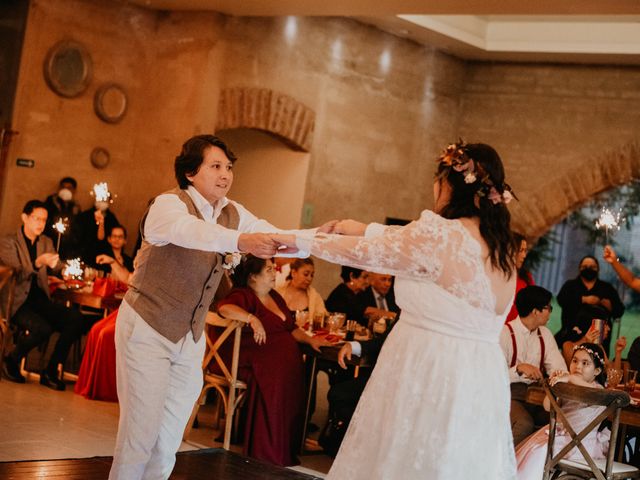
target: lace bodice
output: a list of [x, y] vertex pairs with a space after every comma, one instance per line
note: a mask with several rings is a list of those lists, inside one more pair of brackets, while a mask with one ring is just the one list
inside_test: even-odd
[[331, 262], [372, 271], [382, 272], [415, 280], [432, 281], [455, 296], [464, 300], [474, 307], [496, 313], [496, 298], [485, 269], [485, 261], [480, 244], [462, 224], [459, 220], [447, 220], [431, 211], [425, 210], [418, 219], [402, 227], [388, 227], [368, 228], [366, 237], [317, 234], [314, 238], [311, 248], [312, 254]]

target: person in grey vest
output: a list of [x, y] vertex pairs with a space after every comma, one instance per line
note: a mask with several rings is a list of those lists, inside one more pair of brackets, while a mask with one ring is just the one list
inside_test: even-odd
[[[115, 339], [116, 353], [117, 390], [120, 406], [120, 417], [113, 462], [109, 476], [110, 480], [167, 479], [171, 474], [184, 429], [203, 384], [201, 364], [205, 348], [204, 328], [205, 318], [225, 269], [232, 266], [233, 252], [246, 252], [262, 258], [291, 252], [279, 244], [268, 232], [279, 232], [273, 225], [256, 217], [238, 203], [226, 198], [233, 181], [233, 164], [236, 158], [224, 142], [213, 135], [198, 135], [187, 140], [175, 160], [175, 171], [178, 187], [155, 197], [141, 220], [142, 245], [135, 259], [135, 270], [117, 318]], [[249, 316], [246, 322], [253, 328], [256, 339], [265, 339], [265, 330], [255, 317]]]

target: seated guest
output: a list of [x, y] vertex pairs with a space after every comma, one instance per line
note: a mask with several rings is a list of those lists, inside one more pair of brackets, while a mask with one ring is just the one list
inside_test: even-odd
[[[569, 365], [576, 346], [586, 343], [595, 343], [600, 344], [609, 339], [611, 329], [607, 321], [609, 313], [606, 309], [595, 305], [585, 305], [579, 311], [573, 327], [567, 334], [566, 339], [562, 346], [562, 353], [565, 360]], [[612, 367], [616, 368], [620, 368], [621, 362], [621, 354], [626, 346], [626, 339], [624, 336], [617, 338], [615, 346], [615, 354]], [[593, 327], [594, 319], [599, 319], [604, 320], [602, 333]]]
[[106, 234], [120, 224], [114, 213], [111, 212], [108, 201], [95, 201], [94, 207], [86, 210], [77, 215], [72, 226], [80, 254], [81, 259], [86, 263], [92, 265], [97, 254], [103, 249], [109, 247], [106, 243]]
[[[579, 277], [567, 281], [562, 287], [557, 297], [558, 302], [562, 309], [562, 328], [556, 335], [556, 341], [559, 346], [563, 344], [567, 335], [574, 326], [578, 312], [583, 305], [595, 305], [605, 308], [609, 313], [608, 318], [618, 318], [623, 315], [625, 308], [615, 288], [609, 283], [599, 279], [599, 263], [595, 257], [587, 254], [579, 263]], [[609, 351], [609, 340], [603, 343], [604, 351]], [[611, 326], [610, 319], [608, 321], [610, 328]]]
[[74, 342], [79, 339], [85, 327], [85, 321], [80, 313], [51, 301], [48, 283], [47, 268], [58, 272], [62, 265], [49, 237], [42, 235], [46, 225], [47, 211], [44, 203], [38, 200], [31, 200], [24, 206], [22, 216], [22, 227], [15, 233], [5, 236], [0, 242], [0, 262], [15, 269], [17, 277], [11, 314], [11, 322], [18, 327], [19, 331], [15, 348], [4, 360], [4, 373], [12, 381], [24, 384], [25, 378], [20, 372], [20, 362], [31, 350], [49, 338], [54, 330], [60, 334], [46, 368], [40, 374], [40, 384], [56, 390], [65, 390], [65, 384], [58, 376], [58, 364], [65, 362], [69, 351]]
[[389, 318], [395, 320], [400, 313], [400, 309], [395, 302], [395, 298], [393, 290], [393, 276], [391, 275], [369, 272], [369, 286], [365, 290], [358, 294], [358, 299], [363, 310], [363, 316], [359, 319], [359, 323], [367, 326], [370, 319], [376, 320], [382, 317]]
[[[300, 445], [304, 419], [304, 372], [302, 355], [297, 343], [307, 343], [317, 351], [329, 342], [308, 336], [305, 332], [296, 326], [292, 315], [283, 298], [273, 289], [275, 282], [275, 269], [273, 261], [247, 255], [235, 269], [231, 277], [235, 288], [218, 305], [219, 313], [226, 318], [246, 322], [249, 326], [244, 328], [241, 341], [238, 376], [247, 382], [248, 388], [246, 429], [244, 439], [244, 454], [273, 464], [285, 466], [297, 464], [297, 451]], [[230, 359], [232, 352], [231, 342], [225, 342], [220, 350], [221, 357]], [[210, 368], [216, 369], [213, 362]]]
[[325, 303], [326, 308], [332, 312], [341, 312], [346, 314], [348, 319], [356, 320], [361, 319], [363, 315], [357, 295], [368, 287], [368, 272], [353, 267], [341, 266], [341, 274], [342, 282], [330, 293]]
[[[312, 321], [313, 317], [316, 313], [326, 313], [324, 302], [318, 292], [311, 285], [314, 277], [315, 269], [312, 258], [305, 258], [303, 259], [297, 259], [290, 263], [290, 272], [284, 285], [278, 288], [277, 291], [284, 299], [288, 308], [292, 313], [295, 319], [297, 311], [301, 311], [308, 312], [308, 321]], [[305, 325], [297, 325], [302, 327]]]
[[508, 366], [511, 385], [511, 407], [510, 416], [515, 446], [540, 427], [548, 422], [548, 415], [541, 406], [532, 405], [525, 402], [527, 386], [542, 379], [545, 374], [558, 371], [567, 372], [567, 366], [549, 329], [545, 326], [548, 321], [552, 308], [550, 304], [553, 295], [547, 290], [538, 286], [526, 286], [516, 295], [516, 306], [520, 316], [504, 325], [500, 337], [500, 343]]
[[[534, 281], [530, 272], [523, 267], [528, 251], [528, 246], [526, 238], [522, 235], [518, 233], [514, 233], [514, 239], [519, 248], [517, 252], [516, 260], [517, 274], [515, 295], [523, 288], [530, 285], [534, 285]], [[514, 297], [514, 302], [506, 318], [506, 322], [509, 322], [518, 316], [518, 314]]]
[[127, 234], [126, 230], [122, 225], [118, 225], [112, 228], [107, 238], [108, 243], [98, 250], [98, 254], [95, 262], [96, 268], [110, 274], [115, 263], [130, 272], [133, 272], [133, 259], [124, 253], [124, 248], [126, 244]]
[[63, 177], [59, 183], [59, 187], [57, 192], [48, 196], [45, 201], [45, 205], [48, 212], [47, 223], [46, 228], [44, 233], [57, 242], [58, 232], [52, 226], [61, 219], [67, 219], [65, 223], [66, 229], [64, 235], [60, 235], [60, 241], [58, 253], [64, 258], [72, 258], [75, 252], [74, 235], [71, 229], [75, 216], [80, 212], [80, 206], [75, 202], [74, 197], [77, 187], [77, 181], [71, 177]]
[[345, 376], [333, 375], [340, 380], [332, 382], [327, 395], [329, 403], [329, 412], [327, 422], [320, 435], [319, 442], [325, 452], [332, 457], [336, 455], [348, 426], [379, 354], [388, 335], [396, 323], [393, 323], [385, 333], [370, 340], [360, 342], [356, 341], [345, 342], [338, 353], [338, 364], [344, 370], [349, 369], [344, 359], [351, 360], [352, 356], [367, 356], [369, 368], [361, 368], [358, 376], [345, 379]]

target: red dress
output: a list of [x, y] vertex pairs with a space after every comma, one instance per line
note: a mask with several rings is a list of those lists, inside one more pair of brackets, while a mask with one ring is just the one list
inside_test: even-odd
[[[239, 288], [231, 291], [228, 296], [219, 302], [218, 307], [227, 304], [237, 305], [260, 319], [266, 332], [266, 343], [258, 346], [253, 339], [253, 332], [248, 326], [243, 329], [239, 359], [238, 377], [247, 382], [248, 387], [246, 407], [247, 415], [243, 454], [278, 465], [285, 466], [298, 464], [297, 453], [301, 442], [304, 418], [304, 371], [302, 354], [291, 332], [297, 328], [283, 298], [273, 290], [269, 293], [285, 317], [284, 321], [264, 306], [250, 288]], [[221, 356], [226, 360], [231, 358], [232, 342], [226, 341], [220, 349]]]
[[[534, 285], [535, 283], [532, 276], [529, 272], [525, 272], [526, 279], [524, 279], [518, 274], [517, 280], [516, 284], [515, 295], [517, 295], [519, 291], [527, 286]], [[514, 319], [518, 316], [518, 312], [515, 303], [515, 296], [514, 298], [514, 302], [509, 313], [506, 318], [505, 323], [509, 322]]]
[[82, 361], [74, 391], [78, 394], [90, 399], [117, 402], [116, 373], [115, 329], [117, 310], [93, 325], [89, 332]]

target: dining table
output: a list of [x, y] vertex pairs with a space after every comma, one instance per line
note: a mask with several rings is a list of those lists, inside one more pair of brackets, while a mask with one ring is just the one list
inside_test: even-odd
[[[309, 378], [313, 380], [316, 374], [318, 360], [325, 360], [337, 364], [338, 362], [338, 354], [345, 341], [340, 340], [329, 346], [321, 347], [321, 352], [317, 352], [307, 344], [300, 344], [302, 351], [305, 356], [306, 360], [311, 362], [310, 372], [311, 374]], [[305, 444], [307, 431], [307, 427], [309, 420], [313, 390], [309, 384], [307, 393], [303, 431], [302, 442], [300, 450], [301, 454], [305, 452]], [[345, 364], [354, 367], [354, 379], [359, 375], [360, 368], [365, 367], [370, 367], [371, 363], [367, 355], [359, 356], [352, 355], [350, 360], [345, 359]]]

